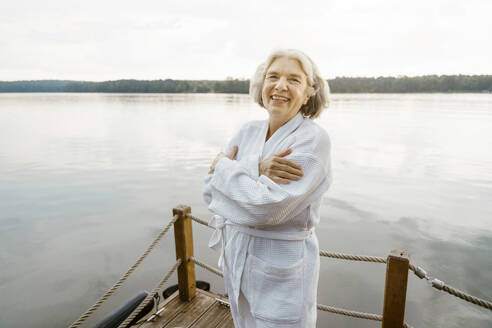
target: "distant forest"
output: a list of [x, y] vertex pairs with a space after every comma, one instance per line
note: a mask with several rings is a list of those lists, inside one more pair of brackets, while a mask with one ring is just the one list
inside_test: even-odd
[[[236, 79], [218, 80], [177, 80], [167, 79], [165, 80], [120, 80], [99, 82], [55, 80], [17, 81], [0, 81], [0, 92], [101, 92], [124, 93], [248, 93], [249, 87], [249, 80]], [[370, 78], [338, 77], [328, 81], [332, 93], [416, 93], [457, 92], [492, 92], [492, 75], [428, 75], [416, 77], [384, 77]]]

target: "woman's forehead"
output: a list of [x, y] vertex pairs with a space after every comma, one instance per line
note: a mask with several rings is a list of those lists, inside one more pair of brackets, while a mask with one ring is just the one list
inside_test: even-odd
[[306, 76], [306, 74], [302, 68], [301, 63], [297, 59], [284, 57], [278, 57], [273, 60], [268, 69], [267, 72], [270, 73], [274, 72], [279, 73], [284, 73], [289, 75], [293, 75]]

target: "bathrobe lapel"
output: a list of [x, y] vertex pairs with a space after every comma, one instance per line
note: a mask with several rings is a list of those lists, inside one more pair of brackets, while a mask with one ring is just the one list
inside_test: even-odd
[[[268, 140], [261, 148], [261, 158], [262, 160], [275, 153], [286, 149], [278, 149], [278, 145], [288, 136], [295, 130], [299, 127], [299, 126], [305, 119], [299, 111], [293, 118], [278, 129]], [[268, 129], [268, 119], [266, 125], [263, 129], [263, 141], [265, 140]]]

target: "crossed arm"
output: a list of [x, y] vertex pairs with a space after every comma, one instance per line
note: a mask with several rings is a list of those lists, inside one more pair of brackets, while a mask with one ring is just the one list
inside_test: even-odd
[[[234, 147], [231, 152], [218, 155], [211, 168], [210, 173], [205, 179], [205, 185], [204, 198], [212, 212], [227, 218], [237, 224], [253, 226], [273, 225], [280, 224], [287, 220], [296, 208], [307, 206], [310, 201], [309, 197], [324, 183], [321, 189], [328, 186], [327, 177], [327, 167], [321, 159], [314, 155], [288, 149], [280, 153], [273, 155], [261, 162], [244, 159], [237, 161], [233, 159], [238, 149]], [[283, 157], [291, 153], [290, 160]], [[251, 173], [257, 171], [256, 175]]]
[[[287, 184], [291, 181], [298, 181], [303, 176], [302, 167], [298, 164], [285, 158], [284, 157], [290, 154], [293, 151], [289, 148], [279, 153], [274, 154], [258, 164], [259, 175], [265, 175], [273, 181], [280, 184]], [[218, 161], [225, 157], [233, 160], [236, 155], [238, 150], [238, 146], [234, 146], [230, 152], [226, 153], [221, 152], [216, 157], [212, 164], [208, 173], [213, 174]]]

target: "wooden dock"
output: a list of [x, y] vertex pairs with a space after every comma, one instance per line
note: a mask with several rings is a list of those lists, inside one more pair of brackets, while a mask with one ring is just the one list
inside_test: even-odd
[[[197, 327], [208, 328], [234, 328], [233, 322], [227, 298], [213, 293], [197, 289], [195, 274], [195, 264], [222, 277], [221, 271], [202, 262], [194, 257], [192, 225], [192, 220], [209, 227], [208, 221], [192, 216], [190, 206], [181, 205], [173, 209], [173, 218], [138, 260], [116, 284], [112, 287], [90, 308], [73, 323], [69, 328], [79, 328], [100, 306], [108, 297], [112, 295], [138, 266], [170, 228], [174, 223], [174, 233], [176, 257], [176, 262], [160, 283], [149, 293], [144, 295], [145, 299], [141, 300], [138, 295], [103, 319], [97, 327], [171, 328]], [[410, 266], [410, 254], [405, 251], [392, 250], [386, 258], [336, 253], [330, 253], [326, 251], [320, 251], [320, 256], [347, 260], [386, 263], [386, 277], [384, 295], [383, 315], [366, 313], [337, 308], [321, 304], [317, 304], [317, 309], [323, 311], [382, 322], [381, 328], [394, 328], [411, 327], [404, 321], [408, 274], [410, 269], [421, 279], [431, 279], [420, 267]], [[140, 314], [149, 311], [148, 306], [171, 276], [176, 270], [178, 278], [178, 290], [142, 318], [138, 320]], [[444, 290], [450, 294], [486, 308], [492, 309], [491, 303], [467, 294], [443, 283], [437, 279], [433, 279], [432, 286], [437, 289]], [[132, 325], [135, 320], [139, 321]]]
[[[200, 289], [196, 289], [196, 296], [190, 301], [181, 301], [179, 295], [179, 290], [159, 304], [158, 316], [153, 316], [154, 310], [143, 318], [135, 325], [130, 326], [136, 328], [173, 328], [171, 327], [188, 328], [234, 328], [232, 317], [228, 306], [220, 303], [217, 299], [228, 302], [227, 298]], [[152, 321], [146, 321], [152, 317]]]

